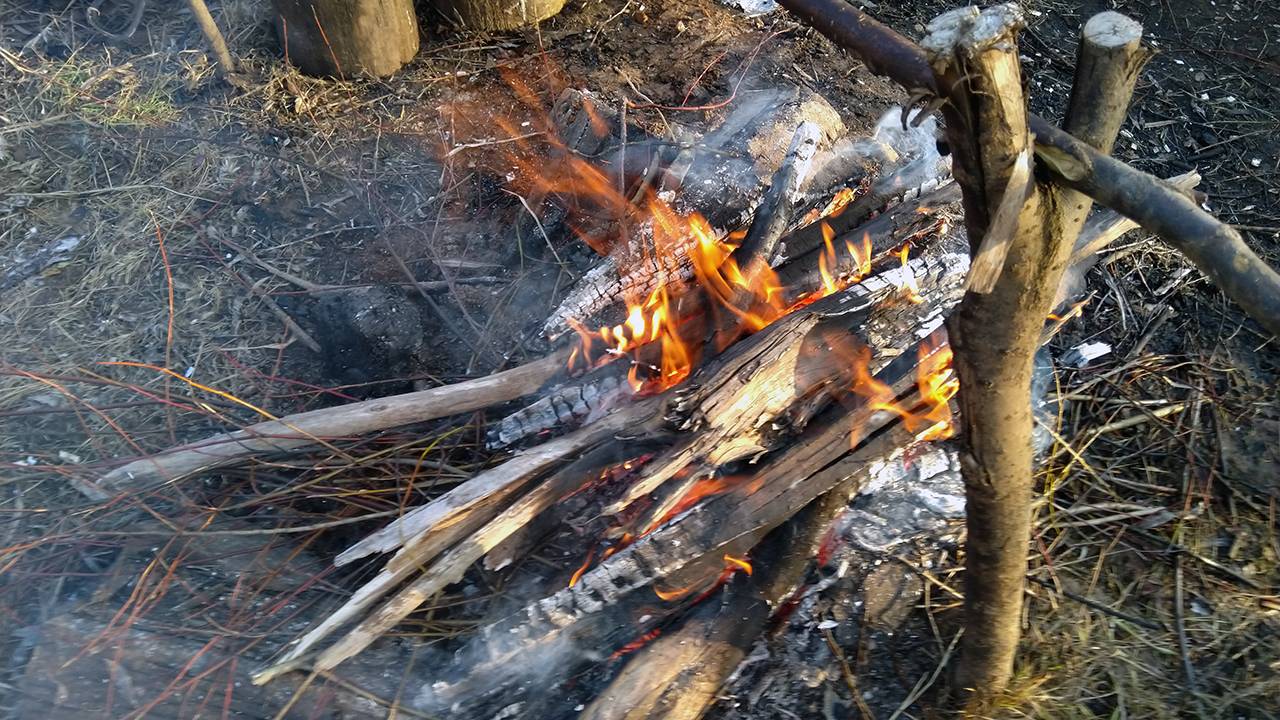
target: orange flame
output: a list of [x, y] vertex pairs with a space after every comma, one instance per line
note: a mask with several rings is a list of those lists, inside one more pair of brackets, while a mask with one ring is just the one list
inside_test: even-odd
[[753, 572], [752, 564], [745, 558], [739, 558], [725, 553], [724, 559], [727, 564], [726, 568], [733, 572], [733, 568], [739, 569], [745, 572], [748, 576], [752, 576]]
[[936, 334], [920, 343], [917, 386], [926, 410], [916, 415], [917, 422], [929, 424], [917, 437], [922, 440], [941, 440], [955, 435], [950, 401], [959, 391], [959, 381], [954, 372], [952, 349]]
[[822, 282], [822, 296], [826, 297], [837, 292], [840, 288], [832, 274], [831, 268], [836, 261], [836, 255], [832, 242], [835, 236], [835, 232], [827, 222], [823, 221], [820, 226], [824, 242], [824, 246], [819, 258], [819, 269]]
[[691, 584], [687, 586], [664, 591], [660, 589], [655, 585], [653, 588], [655, 595], [660, 599], [666, 602], [680, 599], [690, 594], [696, 589], [696, 585]]
[[[641, 535], [646, 535], [672, 518], [677, 516], [696, 505], [705, 498], [724, 493], [741, 486], [744, 476], [709, 476], [699, 479], [686, 490], [677, 503], [642, 531]], [[763, 481], [761, 477], [756, 477], [744, 487], [745, 494], [750, 494], [758, 490]]]
[[803, 217], [799, 224], [801, 226], [806, 226], [825, 218], [838, 217], [857, 196], [857, 191], [847, 187], [842, 187], [835, 194], [825, 207], [812, 209]]
[[743, 329], [752, 332], [758, 331], [785, 313], [787, 309], [780, 281], [767, 263], [755, 259], [744, 269], [739, 267], [732, 254], [737, 247], [719, 239], [704, 218], [696, 214], [688, 217], [690, 230], [696, 241], [691, 248], [689, 256], [698, 283], [716, 304], [737, 317]]
[[568, 584], [570, 588], [574, 587], [589, 568], [593, 559], [594, 559], [595, 552], [594, 547], [589, 553], [582, 565], [573, 573]]
[[[954, 429], [949, 401], [958, 392], [959, 384], [953, 370], [953, 357], [950, 347], [936, 335], [921, 342], [919, 347], [916, 384], [920, 395], [920, 404], [909, 408], [898, 403], [891, 387], [872, 376], [868, 370], [872, 352], [864, 345], [854, 350], [853, 365], [854, 376], [852, 391], [866, 399], [871, 408], [891, 412], [900, 417], [908, 431], [913, 433], [921, 440], [938, 440], [953, 436]], [[855, 447], [861, 439], [859, 429], [855, 428], [851, 441]]]

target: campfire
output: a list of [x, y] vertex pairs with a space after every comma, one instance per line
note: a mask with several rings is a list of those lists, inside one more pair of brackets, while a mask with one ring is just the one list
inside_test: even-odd
[[[542, 324], [548, 358], [486, 379], [431, 391], [448, 412], [532, 398], [490, 425], [489, 448], [511, 456], [425, 505], [412, 509], [335, 557], [336, 565], [380, 561], [382, 569], [254, 678], [261, 684], [295, 668], [327, 670], [355, 657], [443, 589], [462, 581], [477, 563], [499, 572], [552, 537], [573, 537], [581, 552], [560, 567], [524, 581], [525, 606], [494, 613], [463, 644], [433, 656], [432, 678], [412, 701], [418, 709], [455, 717], [490, 717], [528, 711], [587, 671], [601, 690], [585, 717], [614, 717], [614, 698], [633, 705], [661, 677], [685, 677], [645, 702], [705, 708], [782, 607], [802, 607], [817, 569], [831, 562], [832, 547], [864, 534], [850, 500], [876, 503], [877, 491], [907, 477], [949, 477], [951, 498], [958, 494], [954, 454], [949, 447], [957, 385], [943, 321], [963, 293], [970, 260], [958, 192], [933, 119], [890, 107], [869, 137], [834, 137], [802, 109], [813, 103], [785, 93], [739, 107], [694, 142], [665, 148], [638, 129], [606, 123], [588, 91], [562, 92], [551, 113], [495, 123], [514, 143], [487, 142], [484, 135], [454, 138], [521, 195], [525, 208], [556, 214], [576, 244], [598, 258]], [[1120, 217], [1106, 212], [1081, 236], [1078, 246], [1096, 248], [1128, 227]], [[769, 132], [787, 148], [765, 173], [751, 152]], [[734, 652], [708, 665], [706, 638], [732, 629]], [[887, 506], [920, 503], [919, 497], [885, 494]], [[1046, 318], [1046, 341], [1064, 320]], [[116, 477], [152, 469], [125, 467]], [[687, 644], [698, 652], [670, 652]]]

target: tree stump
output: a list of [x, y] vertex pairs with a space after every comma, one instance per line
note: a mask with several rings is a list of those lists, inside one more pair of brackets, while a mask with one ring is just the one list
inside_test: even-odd
[[310, 75], [344, 79], [361, 76], [384, 77], [398, 70], [415, 56], [419, 48], [419, 31], [413, 0], [273, 0], [277, 30], [286, 60]]
[[492, 31], [511, 30], [536, 23], [556, 15], [564, 6], [565, 0], [436, 0], [433, 5], [450, 23], [468, 30]]

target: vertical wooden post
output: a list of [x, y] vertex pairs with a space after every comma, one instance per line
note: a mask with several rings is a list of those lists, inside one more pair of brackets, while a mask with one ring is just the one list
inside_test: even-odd
[[[1075, 239], [1089, 207], [1087, 199], [1034, 180], [1029, 169], [1032, 147], [1015, 40], [1023, 19], [1014, 5], [1000, 5], [981, 11], [969, 7], [944, 14], [932, 22], [924, 45], [941, 87], [947, 89], [948, 138], [964, 195], [969, 236], [978, 239], [968, 294], [947, 325], [961, 387], [960, 397], [964, 450], [961, 455], [967, 503], [966, 584], [966, 626], [957, 681], [966, 692], [965, 709], [971, 715], [987, 714], [1010, 681], [1019, 634], [1030, 524], [1030, 503], [1033, 486], [1032, 413], [1029, 397], [1034, 352]], [[1126, 26], [1106, 17], [1086, 31], [1070, 122], [1093, 135], [1089, 141], [1109, 145], [1122, 120], [1141, 55], [1136, 42], [1113, 43], [1110, 29]], [[1107, 53], [1093, 50], [1100, 38]]]
[[277, 29], [286, 60], [310, 75], [349, 78], [361, 76], [382, 77], [395, 72], [415, 56], [419, 48], [419, 31], [413, 0], [273, 0]]

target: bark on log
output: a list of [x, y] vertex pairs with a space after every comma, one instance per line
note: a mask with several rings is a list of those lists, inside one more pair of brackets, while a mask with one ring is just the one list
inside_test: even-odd
[[[978, 209], [966, 218], [971, 237], [985, 235], [974, 262], [991, 259], [979, 288], [990, 293], [970, 292], [947, 324], [962, 390], [960, 395], [967, 522], [965, 593], [966, 627], [957, 682], [966, 694], [966, 711], [975, 716], [989, 712], [1011, 678], [1020, 625], [1033, 481], [1032, 410], [1028, 401], [1034, 355], [1043, 333], [1043, 318], [1050, 312], [1076, 236], [1088, 210], [1087, 198], [1029, 182], [1030, 141], [1015, 40], [1023, 20], [1014, 5], [1001, 5], [983, 11], [967, 8], [944, 14], [932, 22], [924, 45], [942, 87], [952, 88], [947, 98], [956, 122], [947, 127], [967, 208]], [[1118, 130], [1131, 86], [1113, 85], [1109, 91], [1122, 95], [1086, 108], [1072, 106], [1072, 123], [1095, 134], [1101, 144], [1112, 141], [1096, 134]], [[1133, 72], [1077, 74], [1077, 82], [1091, 82], [1100, 77], [1132, 78]], [[1090, 91], [1078, 88], [1073, 97], [1087, 98]]]
[[199, 472], [226, 466], [258, 454], [287, 451], [340, 438], [360, 435], [476, 410], [509, 401], [537, 391], [564, 368], [568, 352], [558, 352], [522, 366], [477, 379], [401, 395], [301, 413], [259, 423], [238, 431], [217, 435], [200, 442], [182, 446], [131, 462], [106, 474], [99, 482], [105, 494], [144, 491], [156, 482], [172, 482]]
[[[932, 332], [957, 299], [967, 263], [965, 256], [950, 251], [913, 259], [907, 266], [888, 270], [785, 317], [732, 348], [671, 395], [666, 411], [667, 422], [688, 435], [674, 448], [646, 465], [637, 481], [610, 511], [616, 512], [653, 491], [691, 463], [711, 468], [765, 453], [804, 428], [811, 416], [851, 386], [858, 343], [850, 333], [857, 332], [872, 349], [870, 374], [879, 373], [886, 359], [916, 344], [924, 335], [913, 336], [922, 326]], [[910, 282], [918, 282], [927, 300], [923, 305], [885, 303]], [[833, 352], [844, 361], [831, 362]]]
[[942, 87], [956, 88], [946, 97], [953, 110], [947, 131], [964, 197], [969, 237], [977, 238], [975, 258], [990, 258], [992, 247], [998, 247], [994, 277], [987, 294], [970, 291], [947, 325], [961, 388], [962, 454], [968, 532], [966, 544], [964, 661], [957, 679], [968, 712], [981, 716], [1009, 683], [1019, 631], [1033, 482], [1032, 411], [1029, 403], [1033, 356], [1072, 243], [1060, 237], [1050, 198], [1029, 179], [1030, 145], [1016, 41], [1023, 19], [1013, 6], [1002, 5], [981, 12], [971, 7], [950, 11], [932, 21], [923, 44]]
[[419, 47], [419, 31], [413, 0], [273, 0], [276, 16], [276, 26], [286, 60], [310, 75], [346, 79], [359, 76], [384, 77], [397, 71], [417, 54]]
[[801, 190], [809, 176], [810, 168], [820, 140], [820, 127], [806, 120], [796, 130], [789, 148], [780, 167], [774, 174], [743, 240], [732, 256], [739, 266], [745, 268], [752, 262], [768, 263], [773, 257], [779, 241], [791, 223]]
[[[1063, 184], [1132, 219], [1180, 251], [1217, 284], [1222, 291], [1272, 334], [1280, 335], [1280, 276], [1250, 249], [1236, 230], [1218, 221], [1177, 190], [1154, 177], [1108, 157], [1032, 113], [1027, 120], [1035, 136], [1037, 156]], [[842, 0], [778, 0], [783, 5], [840, 46], [858, 55], [872, 71], [888, 77], [908, 89], [937, 96], [943, 94], [920, 47]]]
[[[798, 93], [768, 93], [744, 101], [716, 128], [683, 149], [661, 170], [660, 192], [676, 193], [670, 207], [680, 216], [699, 212], [717, 232], [726, 233], [750, 223], [757, 205], [768, 188], [767, 181], [785, 162], [784, 150], [776, 146], [791, 139], [797, 126], [807, 122], [817, 125], [824, 140], [844, 131], [834, 110], [817, 95]], [[547, 319], [543, 333], [552, 340], [570, 331], [569, 318], [582, 324], [628, 297], [645, 298], [663, 281], [674, 276], [684, 281], [693, 277], [693, 268], [686, 255], [694, 244], [693, 238], [669, 238], [661, 258], [656, 256], [651, 228], [646, 220], [630, 227], [605, 260], [588, 271]]]
[[512, 30], [534, 24], [554, 16], [562, 10], [566, 0], [433, 0], [432, 7], [442, 14], [447, 21], [467, 30], [488, 31]]

